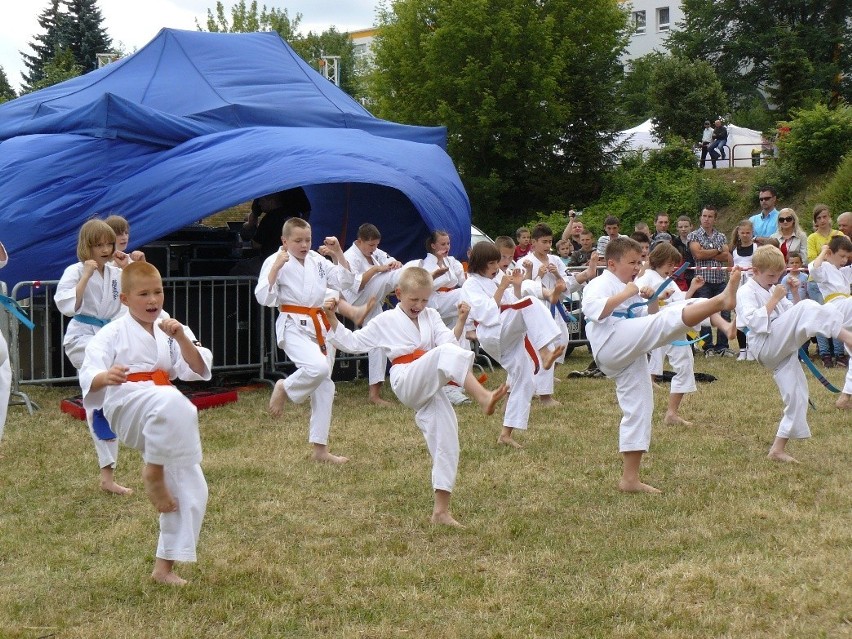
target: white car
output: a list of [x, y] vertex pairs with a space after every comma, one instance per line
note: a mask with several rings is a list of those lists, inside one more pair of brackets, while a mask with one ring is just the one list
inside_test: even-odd
[[492, 238], [491, 238], [478, 228], [471, 224], [471, 246], [472, 246], [480, 242], [486, 241], [493, 242]]

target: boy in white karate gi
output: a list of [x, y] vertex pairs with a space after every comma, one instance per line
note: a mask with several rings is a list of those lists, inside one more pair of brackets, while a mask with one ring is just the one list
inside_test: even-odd
[[[679, 415], [679, 409], [686, 393], [696, 392], [697, 388], [694, 373], [694, 359], [691, 345], [676, 345], [668, 343], [650, 352], [649, 369], [652, 375], [662, 375], [664, 360], [667, 356], [675, 374], [671, 381], [669, 400], [663, 423], [675, 425], [693, 425]], [[636, 284], [640, 289], [649, 289], [654, 292], [671, 276], [682, 261], [681, 253], [670, 243], [662, 242], [653, 249], [648, 256], [648, 268], [636, 280]], [[672, 280], [665, 289], [667, 297], [665, 301], [659, 302], [659, 306], [682, 301], [693, 297], [694, 293], [703, 285], [703, 278], [695, 277], [687, 292], [682, 291]], [[724, 332], [732, 339], [736, 333], [736, 326], [726, 321], [718, 313], [711, 316], [711, 324]], [[684, 339], [685, 335], [678, 338]]]
[[[11, 368], [9, 356], [8, 346], [4, 335], [0, 331], [0, 441], [2, 441], [8, 409], [11, 386]], [[0, 268], [6, 267], [8, 259], [8, 255], [4, 246], [0, 242]], [[5, 312], [2, 308], [0, 312]]]
[[[353, 244], [344, 254], [355, 279], [354, 287], [342, 293], [347, 301], [356, 305], [368, 304], [371, 300], [375, 302], [370, 313], [364, 320], [365, 324], [382, 312], [382, 300], [396, 289], [402, 264], [377, 247], [382, 237], [377, 227], [372, 224], [366, 223], [359, 226], [357, 238]], [[368, 367], [369, 401], [378, 405], [390, 406], [390, 403], [381, 398], [381, 390], [385, 379], [387, 360], [382, 349], [373, 349], [368, 355]]]
[[470, 308], [470, 316], [476, 326], [476, 335], [483, 349], [497, 360], [507, 373], [507, 379], [511, 392], [507, 401], [502, 430], [497, 440], [499, 444], [522, 448], [513, 438], [514, 429], [526, 429], [529, 421], [530, 403], [535, 391], [534, 375], [538, 369], [550, 369], [565, 349], [565, 344], [560, 342], [562, 333], [549, 311], [540, 300], [522, 294], [523, 272], [518, 268], [511, 275], [500, 270], [501, 253], [494, 243], [480, 242], [471, 249], [468, 265], [468, 278], [463, 285], [461, 298]]
[[[565, 266], [558, 256], [552, 254], [553, 230], [546, 224], [541, 223], [533, 227], [531, 234], [532, 242], [530, 251], [519, 263], [527, 269], [532, 280], [541, 282], [542, 287], [552, 291], [551, 304], [561, 304], [563, 299], [575, 292], [596, 275], [597, 262], [585, 271], [575, 274], [567, 272]], [[544, 406], [559, 406], [559, 402], [553, 398], [554, 382], [554, 368], [546, 370], [540, 369], [536, 376], [536, 392]], [[558, 361], [564, 361], [563, 356]]]
[[[120, 300], [120, 286], [121, 268], [127, 261], [115, 262], [115, 232], [103, 220], [93, 219], [84, 223], [79, 232], [77, 246], [77, 256], [80, 261], [66, 268], [57, 286], [54, 301], [60, 312], [71, 319], [67, 324], [63, 344], [65, 354], [78, 371], [82, 366], [87, 345], [100, 329], [124, 313], [125, 309]], [[86, 410], [86, 419], [96, 452], [100, 470], [100, 486], [104, 491], [128, 496], [133, 490], [115, 483], [114, 474], [118, 456], [118, 441], [104, 421], [102, 411]]]
[[708, 299], [692, 299], [668, 305], [661, 309], [656, 301], [635, 308], [633, 317], [628, 310], [632, 304], [643, 304], [655, 292], [648, 288], [640, 290], [634, 281], [641, 268], [641, 246], [632, 238], [616, 237], [607, 244], [605, 257], [607, 268], [584, 289], [582, 307], [587, 323], [587, 333], [596, 363], [604, 374], [615, 379], [617, 399], [623, 414], [620, 426], [619, 449], [623, 456], [623, 473], [618, 486], [624, 492], [660, 493], [657, 489], [640, 481], [639, 472], [642, 456], [650, 444], [653, 407], [653, 393], [647, 353], [684, 335], [688, 329], [717, 312], [734, 308], [736, 301], [736, 291], [741, 275], [740, 269], [734, 269], [727, 287], [721, 295]]
[[458, 426], [453, 406], [441, 390], [450, 380], [463, 387], [488, 415], [493, 413], [498, 402], [506, 393], [505, 383], [492, 392], [485, 389], [471, 372], [474, 353], [458, 345], [469, 309], [462, 303], [453, 332], [447, 328], [436, 310], [427, 306], [432, 292], [432, 275], [423, 268], [411, 267], [402, 271], [396, 294], [400, 302], [394, 309], [385, 311], [360, 330], [352, 332], [338, 322], [334, 314], [334, 299], [325, 303], [326, 315], [331, 325], [328, 339], [343, 351], [354, 353], [367, 352], [374, 348], [382, 348], [392, 363], [390, 374], [391, 387], [401, 402], [415, 411], [415, 422], [423, 434], [432, 459], [432, 482], [434, 493], [434, 505], [431, 523], [460, 526], [450, 513], [450, 501], [456, 478], [459, 455]]
[[169, 382], [175, 378], [190, 381], [211, 379], [212, 353], [199, 345], [190, 331], [173, 318], [162, 318], [164, 296], [161, 278], [156, 268], [144, 261], [127, 265], [122, 274], [120, 300], [129, 312], [105, 327], [89, 342], [80, 374], [86, 409], [101, 408], [123, 443], [140, 451], [144, 457], [143, 479], [146, 495], [160, 514], [160, 531], [152, 579], [171, 585], [183, 585], [187, 582], [173, 572], [174, 562], [196, 562], [196, 547], [207, 504], [207, 486], [200, 464], [202, 457], [196, 407]]
[[[852, 333], [843, 328], [843, 316], [839, 309], [832, 304], [821, 305], [812, 300], [798, 300], [799, 279], [794, 275], [787, 277], [784, 284], [778, 283], [787, 271], [784, 256], [778, 248], [766, 244], [753, 251], [752, 276], [737, 292], [737, 314], [747, 329], [748, 349], [764, 367], [772, 371], [784, 403], [784, 412], [774, 441], [767, 457], [775, 461], [796, 462], [785, 450], [788, 439], [803, 439], [811, 437], [807, 422], [808, 386], [797, 355], [801, 345], [817, 335], [840, 339], [848, 350], [852, 344]], [[794, 301], [787, 300], [788, 286]]]
[[[821, 252], [809, 266], [809, 273], [818, 286], [825, 302], [841, 312], [845, 329], [852, 329], [852, 297], [850, 297], [850, 286], [852, 286], [852, 240], [844, 235], [834, 237], [823, 247]], [[837, 357], [837, 363], [841, 366], [846, 366], [847, 370], [844, 387], [834, 406], [842, 410], [852, 409], [852, 364], [850, 360], [851, 351], [846, 347], [847, 355]]]
[[[276, 381], [268, 408], [273, 417], [280, 417], [288, 399], [297, 404], [310, 399], [311, 410], [309, 441], [313, 447], [313, 459], [320, 462], [345, 463], [348, 458], [331, 454], [328, 445], [335, 388], [331, 376], [335, 355], [334, 349], [326, 344], [325, 333], [327, 325], [322, 307], [328, 296], [326, 289], [344, 290], [353, 286], [354, 277], [337, 239], [333, 237], [326, 238], [318, 253], [311, 250], [311, 226], [301, 218], [291, 218], [282, 225], [282, 248], [264, 261], [255, 291], [256, 298], [261, 305], [279, 308], [280, 313], [276, 322], [277, 343], [296, 367], [296, 371], [283, 380]], [[323, 255], [329, 255], [336, 263], [329, 262]]]

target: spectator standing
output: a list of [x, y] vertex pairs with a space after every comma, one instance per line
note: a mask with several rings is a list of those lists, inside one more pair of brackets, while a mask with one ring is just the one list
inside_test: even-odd
[[769, 237], [778, 241], [780, 250], [788, 262], [789, 258], [796, 255], [800, 257], [802, 264], [807, 263], [807, 249], [808, 237], [806, 233], [801, 229], [797, 215], [792, 208], [784, 208], [779, 211], [778, 222], [778, 230]]
[[754, 215], [749, 218], [753, 225], [754, 229], [755, 244], [762, 245], [778, 230], [778, 219], [779, 213], [776, 208], [777, 198], [777, 193], [774, 187], [770, 186], [762, 186], [759, 190], [759, 196], [760, 210]]
[[656, 239], [657, 235], [661, 233], [669, 234], [670, 221], [668, 213], [664, 212], [658, 212], [655, 217], [654, 224], [654, 232], [650, 236], [652, 240]]
[[[689, 247], [696, 264], [695, 276], [701, 276], [704, 280], [704, 285], [695, 293], [694, 297], [705, 298], [712, 298], [724, 291], [728, 280], [727, 268], [731, 263], [732, 258], [726, 238], [715, 226], [717, 213], [714, 206], [706, 205], [701, 212], [699, 229], [690, 233], [687, 238]], [[704, 341], [705, 356], [736, 356], [728, 347], [728, 338], [723, 331], [717, 331], [715, 346], [712, 337], [712, 327], [702, 325], [701, 334]], [[726, 310], [721, 314], [726, 321], [730, 321], [730, 313]]]
[[[693, 231], [693, 226], [690, 218], [684, 215], [679, 217], [676, 224], [677, 234], [673, 237], [672, 244], [680, 252], [683, 262], [688, 263], [691, 267], [695, 267], [695, 261], [689, 247], [688, 236]], [[695, 273], [693, 268], [688, 268], [685, 272], [674, 280], [680, 289], [685, 291], [689, 289], [689, 285], [694, 277]]]
[[[701, 155], [700, 164], [701, 168], [706, 168], [706, 163], [710, 145], [713, 140], [713, 129], [709, 120], [704, 121], [704, 127], [701, 140]], [[711, 162], [714, 169], [716, 168], [716, 161], [711, 155]]]

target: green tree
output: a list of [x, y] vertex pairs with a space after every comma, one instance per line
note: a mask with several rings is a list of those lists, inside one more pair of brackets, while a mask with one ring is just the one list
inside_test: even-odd
[[[849, 18], [849, 0], [683, 0], [684, 21], [671, 34], [667, 44], [671, 51], [689, 59], [705, 60], [713, 65], [726, 91], [737, 106], [755, 94], [756, 89], [768, 89], [778, 78], [779, 69], [773, 71], [785, 53], [795, 49], [804, 53], [812, 66], [813, 72], [809, 78], [798, 78], [806, 85], [801, 89], [806, 91], [811, 84], [824, 100], [852, 99], [852, 22]], [[786, 91], [796, 93], [799, 88], [788, 86]]]
[[60, 49], [53, 58], [43, 68], [43, 73], [42, 77], [29, 91], [36, 91], [48, 87], [78, 76], [83, 73], [83, 69], [77, 64], [73, 53], [68, 49]]
[[621, 71], [617, 60], [625, 45], [626, 15], [615, 0], [550, 0], [542, 3], [525, 0], [400, 0], [380, 9], [380, 31], [375, 44], [375, 70], [370, 79], [370, 96], [379, 116], [414, 124], [448, 126], [448, 151], [456, 163], [472, 202], [475, 221], [495, 232], [508, 230], [527, 219], [531, 211], [564, 209], [567, 200], [580, 203], [598, 194], [600, 169], [609, 163], [606, 147], [617, 127], [612, 95]]
[[9, 82], [8, 78], [2, 66], [0, 66], [0, 103], [12, 100], [16, 98], [17, 94]]
[[356, 96], [362, 93], [355, 69], [354, 45], [351, 40], [348, 33], [339, 31], [333, 26], [319, 34], [310, 32], [305, 36], [292, 42], [292, 46], [300, 56], [318, 71], [322, 71], [321, 64], [322, 56], [340, 56], [339, 67], [340, 87], [351, 95]]
[[44, 77], [44, 68], [56, 55], [59, 49], [63, 47], [66, 40], [65, 31], [67, 16], [60, 11], [60, 0], [50, 0], [49, 5], [38, 17], [38, 23], [43, 32], [34, 36], [28, 47], [34, 52], [30, 54], [21, 51], [22, 59], [27, 70], [21, 74], [25, 84], [24, 91], [32, 91], [34, 85]]
[[663, 53], [654, 52], [628, 62], [624, 75], [618, 84], [616, 103], [623, 117], [622, 124], [623, 128], [633, 127], [653, 116], [653, 108], [649, 89], [654, 69], [665, 57]]
[[770, 81], [767, 90], [770, 100], [774, 103], [779, 117], [787, 117], [794, 109], [812, 106], [819, 100], [819, 93], [814, 86], [814, 68], [805, 51], [797, 46], [788, 46], [780, 44], [776, 48], [770, 70]]
[[728, 107], [727, 99], [721, 84], [712, 66], [704, 61], [692, 61], [676, 56], [667, 56], [657, 63], [652, 74], [649, 90], [652, 109], [654, 114], [653, 125], [655, 135], [662, 140], [673, 136], [690, 141], [700, 140], [703, 121], [719, 114], [727, 113]]
[[[303, 15], [297, 12], [292, 19], [286, 9], [268, 8], [264, 4], [260, 9], [256, 0], [247, 5], [245, 0], [241, 0], [230, 8], [230, 22], [226, 16], [225, 7], [221, 1], [216, 2], [215, 13], [209, 9], [207, 11], [206, 30], [210, 32], [237, 33], [249, 33], [261, 31], [275, 31], [285, 40], [291, 43], [299, 38], [298, 29]], [[202, 29], [196, 20], [198, 31]]]
[[63, 0], [67, 13], [62, 44], [72, 52], [77, 66], [85, 73], [98, 68], [97, 53], [112, 53], [112, 41], [103, 25], [103, 17], [97, 5], [96, 0]]

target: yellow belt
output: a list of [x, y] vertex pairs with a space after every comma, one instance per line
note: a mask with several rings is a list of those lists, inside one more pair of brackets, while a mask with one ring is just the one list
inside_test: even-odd
[[851, 294], [836, 292], [828, 295], [824, 297], [824, 302], [827, 303], [835, 299], [840, 298], [849, 298]]

